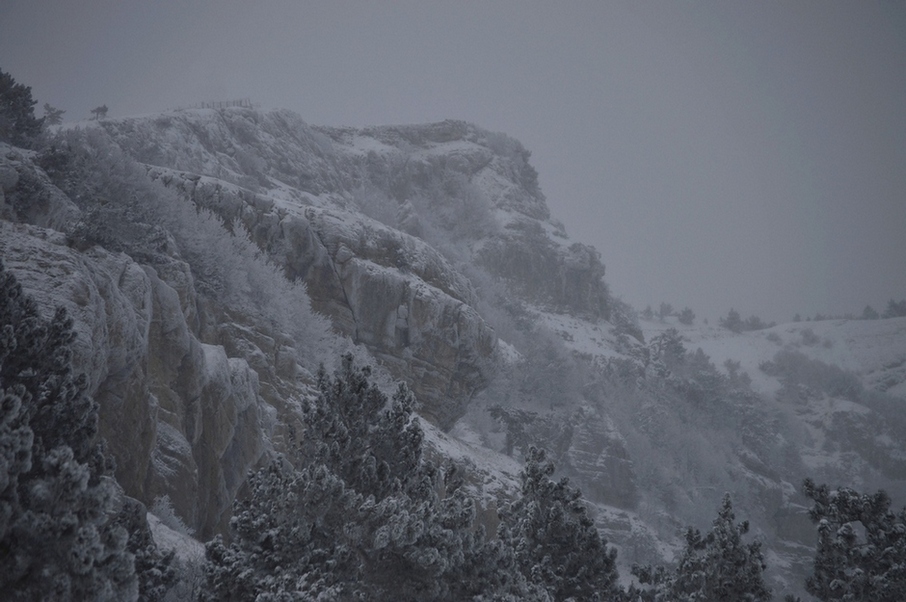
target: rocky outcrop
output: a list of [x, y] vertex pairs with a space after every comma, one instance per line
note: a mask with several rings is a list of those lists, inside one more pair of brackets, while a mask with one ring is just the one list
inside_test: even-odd
[[79, 210], [71, 200], [51, 183], [46, 173], [34, 164], [31, 159], [32, 153], [0, 142], [0, 219], [34, 224], [39, 226], [61, 230], [79, 217]]
[[223, 347], [200, 343], [193, 327], [195, 297], [188, 269], [177, 260], [159, 270], [139, 265], [125, 255], [94, 247], [83, 252], [70, 248], [63, 233], [34, 226], [0, 221], [0, 258], [48, 316], [56, 306], [64, 306], [75, 322], [75, 368], [88, 376], [89, 390], [100, 405], [100, 430], [116, 462], [116, 477], [126, 494], [149, 503], [157, 496], [168, 494], [178, 514], [204, 538], [225, 530], [231, 504], [246, 474], [264, 450], [266, 405], [258, 394], [258, 377], [243, 358], [228, 358]]
[[469, 282], [424, 241], [349, 211], [308, 206], [279, 209], [264, 197], [212, 180], [168, 170], [154, 169], [151, 176], [180, 191], [198, 205], [212, 209], [228, 220], [240, 220], [256, 243], [282, 265], [288, 277], [304, 281], [314, 309], [330, 317], [337, 331], [368, 347], [395, 377], [407, 382], [422, 403], [423, 415], [442, 428], [449, 428], [463, 413], [472, 396], [485, 385], [493, 364], [496, 342], [494, 332], [474, 309], [475, 295]]
[[612, 422], [600, 416], [580, 415], [581, 419], [573, 427], [571, 444], [565, 455], [566, 467], [580, 484], [585, 495], [592, 501], [624, 509], [634, 509], [639, 502], [639, 493], [635, 478], [633, 464], [621, 436]]
[[556, 312], [566, 313], [592, 321], [610, 318], [610, 296], [603, 279], [605, 270], [599, 254], [594, 248], [580, 243], [562, 244], [537, 221], [522, 218], [509, 224], [502, 233], [488, 240], [477, 253], [477, 261], [493, 274], [507, 282], [520, 296], [533, 303]]
[[[526, 150], [514, 139], [457, 120], [414, 126], [385, 126], [358, 129], [311, 127], [289, 111], [260, 112], [237, 108], [225, 110], [178, 111], [154, 117], [105, 121], [102, 126], [125, 151], [148, 166], [152, 177], [231, 223], [241, 223], [257, 245], [281, 266], [289, 278], [305, 281], [314, 309], [330, 317], [339, 332], [364, 345], [399, 378], [406, 381], [420, 398], [424, 415], [443, 428], [449, 428], [494, 373], [496, 337], [475, 309], [477, 300], [471, 284], [450, 261], [476, 261], [493, 279], [505, 283], [512, 294], [539, 305], [595, 319], [609, 317], [609, 294], [603, 281], [604, 267], [595, 249], [568, 241], [561, 225], [552, 221]], [[369, 213], [385, 223], [363, 216], [363, 202], [381, 205]]]

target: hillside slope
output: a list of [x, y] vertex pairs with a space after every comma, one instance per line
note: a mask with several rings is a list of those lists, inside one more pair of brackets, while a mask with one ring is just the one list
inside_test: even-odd
[[117, 479], [128, 493], [149, 505], [163, 494], [201, 540], [227, 530], [232, 505], [250, 468], [287, 448], [320, 362], [332, 367], [343, 350], [377, 365], [379, 380], [405, 380], [416, 393], [433, 453], [467, 468], [487, 526], [494, 527], [497, 498], [506, 499], [528, 445], [542, 444], [584, 492], [624, 564], [669, 561], [684, 525], [708, 526], [725, 490], [767, 548], [775, 591], [800, 591], [815, 539], [799, 487], [804, 477], [867, 489], [885, 487], [898, 504], [906, 499], [906, 426], [901, 416], [906, 390], [906, 319], [796, 323], [743, 334], [701, 325], [641, 321], [605, 285], [602, 257], [591, 247], [573, 241], [550, 214], [527, 152], [516, 140], [460, 122], [353, 129], [312, 127], [290, 112], [233, 109], [184, 111], [91, 123], [62, 134], [40, 153], [0, 146], [0, 257], [43, 307], [67, 306], [79, 332], [77, 360], [102, 408], [102, 431], [118, 461]]

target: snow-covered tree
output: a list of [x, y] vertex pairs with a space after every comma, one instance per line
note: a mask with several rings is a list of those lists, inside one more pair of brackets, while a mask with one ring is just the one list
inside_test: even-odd
[[617, 582], [616, 551], [608, 548], [588, 514], [579, 490], [571, 486], [566, 478], [554, 483], [550, 478], [554, 471], [554, 465], [543, 450], [532, 446], [528, 451], [522, 476], [521, 497], [501, 511], [501, 522], [498, 532], [500, 540], [515, 551], [517, 567], [527, 581], [545, 590], [553, 600], [612, 600], [621, 594]]
[[661, 302], [658, 313], [659, 319], [663, 320], [670, 316], [674, 315], [674, 309], [672, 305], [665, 302]]
[[109, 108], [105, 105], [101, 105], [91, 110], [91, 113], [94, 114], [96, 120], [99, 120], [105, 118]]
[[36, 118], [34, 114], [34, 106], [37, 101], [33, 100], [30, 87], [16, 82], [14, 78], [9, 74], [0, 70], [0, 141], [4, 141], [17, 146], [29, 146], [40, 134], [44, 125], [44, 118]]
[[369, 369], [356, 367], [348, 355], [333, 379], [322, 370], [319, 376], [319, 394], [306, 414], [295, 466], [281, 459], [249, 477], [250, 495], [236, 503], [231, 523], [233, 538], [229, 545], [218, 539], [208, 545], [208, 596], [213, 600], [281, 599], [286, 596], [410, 600], [462, 600], [481, 594], [524, 593], [524, 583], [516, 576], [511, 555], [500, 544], [486, 541], [481, 529], [474, 529], [475, 507], [452, 468], [441, 471], [422, 458], [423, 433], [413, 410], [414, 396], [402, 385], [390, 400], [369, 378]]
[[719, 322], [721, 327], [726, 328], [735, 333], [740, 333], [745, 329], [745, 325], [739, 313], [735, 309], [731, 308], [726, 318], [720, 318]]
[[853, 601], [892, 602], [906, 600], [906, 507], [896, 514], [890, 510], [891, 500], [883, 490], [873, 494], [861, 494], [849, 488], [829, 489], [827, 485], [816, 485], [812, 480], [805, 480], [804, 493], [815, 503], [808, 514], [818, 528], [818, 540], [813, 573], [806, 581], [806, 590], [823, 602], [832, 601]]
[[694, 322], [696, 316], [692, 309], [685, 307], [679, 314], [679, 320], [681, 324], [688, 325], [692, 325]]
[[52, 106], [48, 103], [44, 103], [43, 107], [44, 113], [44, 123], [47, 125], [58, 125], [62, 123], [62, 116], [66, 111]]
[[143, 602], [156, 602], [163, 599], [165, 595], [175, 584], [177, 579], [176, 566], [174, 562], [175, 553], [172, 549], [166, 553], [159, 549], [154, 540], [147, 519], [147, 509], [142, 503], [130, 498], [125, 498], [123, 505], [115, 519], [115, 524], [125, 529], [129, 536], [126, 550], [134, 556], [135, 570], [138, 580], [139, 599]]
[[85, 392], [86, 382], [83, 376], [75, 377], [71, 367], [72, 322], [61, 308], [48, 323], [40, 316], [33, 300], [25, 295], [18, 281], [0, 265], [0, 473], [0, 591], [14, 600], [128, 600], [137, 598], [138, 588], [132, 555], [126, 549], [129, 533], [109, 520], [116, 494], [107, 473], [110, 467], [102, 446], [97, 440], [97, 405]]
[[732, 601], [766, 602], [771, 599], [771, 592], [764, 582], [763, 573], [766, 568], [760, 542], [744, 543], [741, 537], [748, 532], [748, 522], [736, 523], [730, 496], [726, 495], [710, 532], [703, 536], [697, 529], [689, 528], [686, 533], [686, 545], [678, 564], [672, 572], [662, 567], [633, 567], [632, 571], [642, 584], [649, 584], [651, 589], [639, 590], [633, 587], [630, 591], [630, 599], [651, 602], [667, 602]]
[[871, 305], [866, 305], [862, 313], [862, 319], [867, 320], [874, 320], [879, 319], [880, 315]]
[[674, 328], [669, 328], [656, 336], [653, 337], [648, 346], [649, 350], [649, 356], [652, 361], [657, 361], [662, 362], [667, 369], [673, 370], [685, 362], [686, 354], [686, 350], [681, 336], [678, 330]]
[[883, 315], [884, 318], [890, 318], [906, 316], [906, 299], [897, 302], [896, 300], [892, 299], [888, 301], [888, 305]]

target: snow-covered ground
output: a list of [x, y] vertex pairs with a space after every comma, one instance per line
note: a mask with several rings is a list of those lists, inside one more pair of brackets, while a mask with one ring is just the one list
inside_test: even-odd
[[777, 380], [761, 372], [758, 365], [772, 359], [780, 349], [790, 349], [800, 352], [810, 358], [853, 372], [862, 378], [867, 387], [882, 389], [893, 396], [906, 396], [906, 318], [895, 318], [880, 320], [830, 320], [786, 323], [763, 330], [735, 333], [715, 325], [682, 325], [674, 316], [664, 320], [640, 321], [647, 341], [669, 328], [678, 329], [688, 350], [700, 348], [708, 355], [719, 369], [723, 369], [723, 362], [727, 359], [740, 362], [741, 370], [747, 372], [752, 379], [754, 390], [771, 395], [780, 387]]

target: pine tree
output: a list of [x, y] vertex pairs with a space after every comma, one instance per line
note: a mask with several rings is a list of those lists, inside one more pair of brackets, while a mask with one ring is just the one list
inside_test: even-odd
[[620, 595], [617, 579], [615, 550], [609, 550], [588, 514], [579, 490], [569, 485], [568, 478], [554, 483], [550, 478], [554, 471], [554, 464], [548, 459], [544, 450], [532, 446], [528, 451], [522, 476], [521, 497], [501, 512], [501, 524], [497, 533], [503, 544], [512, 547], [515, 553], [517, 567], [527, 581], [545, 590], [553, 600], [610, 600]]
[[906, 316], [906, 299], [902, 300], [898, 302], [894, 299], [890, 299], [887, 307], [883, 315], [884, 318], [889, 318], [902, 317]]
[[43, 118], [35, 118], [34, 113], [34, 106], [37, 101], [33, 100], [30, 87], [17, 83], [11, 75], [0, 70], [0, 141], [4, 141], [17, 146], [29, 147], [36, 138], [41, 134], [44, 124]]
[[720, 318], [719, 323], [721, 327], [728, 329], [735, 333], [740, 333], [745, 329], [745, 325], [739, 313], [735, 309], [731, 308], [726, 318]]
[[890, 602], [906, 600], [906, 507], [896, 514], [890, 510], [891, 500], [883, 490], [873, 494], [861, 494], [849, 488], [842, 488], [832, 491], [825, 485], [818, 486], [810, 480], [804, 482], [804, 493], [815, 503], [808, 514], [818, 527], [818, 540], [813, 573], [806, 581], [806, 590], [823, 602], [840, 600]]
[[72, 321], [60, 309], [49, 323], [41, 318], [34, 303], [0, 261], [0, 478], [0, 590], [14, 600], [130, 600], [138, 595], [132, 554], [126, 551], [128, 533], [108, 520], [115, 494], [111, 480], [104, 476], [108, 466], [102, 445], [97, 442], [97, 405], [85, 393], [85, 379], [71, 374]]
[[115, 524], [123, 528], [130, 535], [126, 549], [134, 557], [135, 571], [138, 578], [138, 589], [139, 599], [143, 602], [156, 602], [163, 599], [165, 595], [177, 582], [177, 576], [174, 564], [175, 551], [162, 552], [155, 543], [147, 519], [147, 508], [141, 503], [131, 498], [126, 498], [115, 520]]
[[95, 120], [99, 120], [105, 118], [109, 108], [105, 105], [101, 105], [91, 110], [91, 113], [95, 115]]
[[66, 111], [52, 106], [48, 103], [44, 103], [43, 107], [44, 113], [44, 123], [49, 126], [52, 125], [58, 125], [62, 123], [62, 116]]
[[668, 317], [674, 315], [674, 309], [671, 304], [662, 301], [659, 307], [658, 315], [661, 320], [664, 320]]
[[748, 531], [748, 521], [736, 524], [730, 497], [726, 495], [710, 532], [704, 536], [696, 529], [689, 528], [686, 533], [686, 545], [678, 565], [672, 572], [662, 567], [633, 567], [632, 572], [642, 584], [649, 584], [651, 588], [644, 590], [630, 589], [630, 598], [653, 602], [667, 600], [675, 602], [721, 601], [726, 600], [756, 602], [768, 602], [771, 598], [771, 592], [764, 583], [763, 572], [766, 567], [759, 542], [743, 543], [742, 538]]
[[509, 577], [516, 573], [495, 570], [512, 564], [505, 549], [485, 539], [480, 529], [474, 530], [474, 502], [466, 495], [453, 468], [441, 471], [422, 458], [423, 432], [413, 412], [414, 396], [402, 385], [390, 400], [369, 378], [369, 369], [355, 367], [350, 356], [345, 357], [340, 371], [331, 379], [322, 369], [318, 378], [319, 394], [307, 412], [295, 467], [285, 460], [278, 460], [249, 477], [249, 496], [236, 502], [231, 526], [233, 538], [229, 545], [218, 539], [207, 546], [208, 597], [212, 600], [278, 599], [282, 596], [353, 598], [384, 600], [460, 600], [487, 593], [522, 592], [520, 580]]

